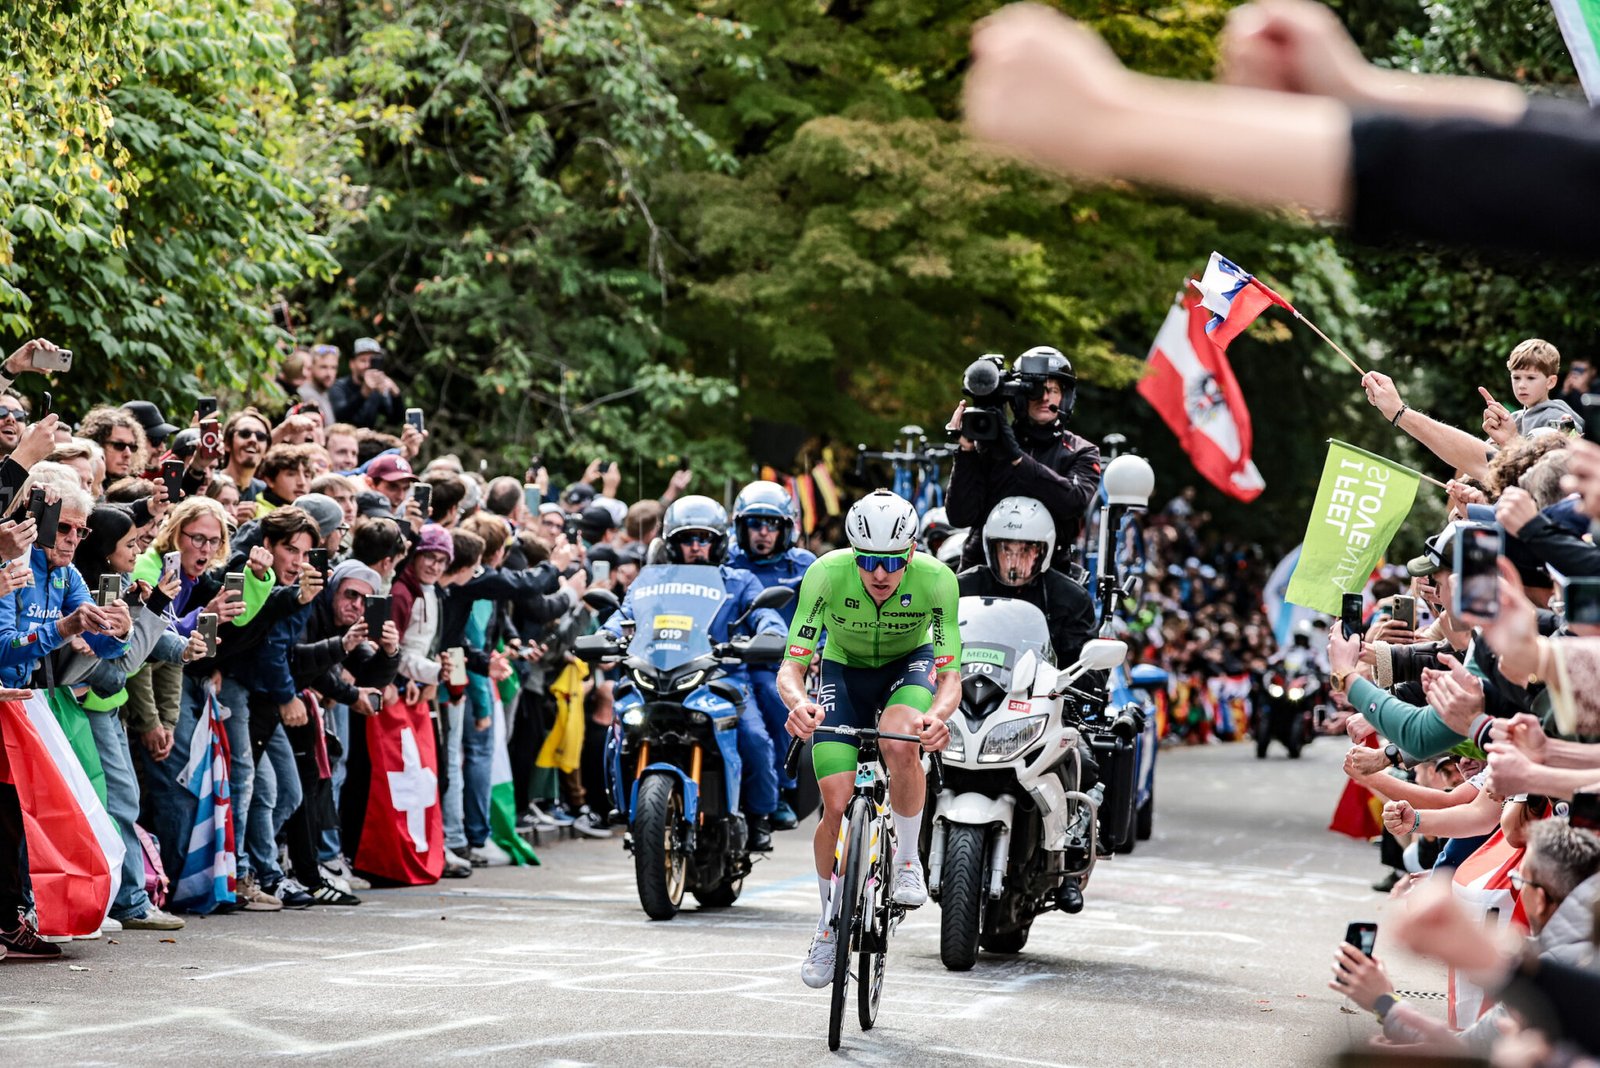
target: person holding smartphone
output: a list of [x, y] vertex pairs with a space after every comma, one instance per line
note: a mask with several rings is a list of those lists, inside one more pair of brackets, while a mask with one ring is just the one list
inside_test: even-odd
[[405, 406], [399, 387], [385, 371], [385, 354], [379, 342], [370, 336], [355, 340], [350, 360], [348, 376], [333, 383], [329, 391], [329, 399], [336, 422], [369, 429], [394, 430], [403, 424]]

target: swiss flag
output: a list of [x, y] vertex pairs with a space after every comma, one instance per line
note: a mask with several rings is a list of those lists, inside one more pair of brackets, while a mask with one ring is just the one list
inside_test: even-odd
[[[20, 803], [39, 932], [48, 935], [90, 935], [99, 929], [119, 888], [124, 844], [42, 694], [36, 692], [26, 702], [0, 701], [0, 780], [16, 787]], [[0, 917], [0, 924], [15, 922], [11, 917]], [[15, 857], [0, 862], [15, 863]]]
[[356, 869], [402, 885], [437, 883], [444, 869], [444, 838], [437, 780], [438, 761], [432, 724], [426, 702], [407, 704], [395, 702], [367, 721], [367, 739], [371, 760], [370, 791], [363, 830], [354, 864]]
[[1157, 335], [1148, 358], [1149, 371], [1136, 388], [1175, 433], [1198, 472], [1221, 491], [1243, 502], [1253, 501], [1266, 487], [1251, 458], [1253, 440], [1250, 418], [1241, 391], [1225, 356], [1205, 327], [1210, 317], [1196, 294], [1185, 292], [1175, 301]]

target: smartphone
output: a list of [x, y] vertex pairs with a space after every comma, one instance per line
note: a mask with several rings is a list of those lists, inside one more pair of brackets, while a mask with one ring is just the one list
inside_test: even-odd
[[221, 427], [219, 421], [214, 418], [202, 419], [200, 426], [200, 447], [205, 454], [213, 456], [221, 456], [222, 449]]
[[56, 536], [60, 518], [61, 502], [46, 503], [43, 487], [35, 486], [32, 491], [29, 504], [29, 511], [35, 520], [39, 531], [34, 544], [43, 548], [53, 548], [56, 543]]
[[527, 469], [532, 472], [537, 473], [543, 466], [542, 458], [540, 454], [533, 454], [530, 459]]
[[590, 581], [595, 584], [603, 583], [609, 581], [611, 570], [611, 562], [604, 560], [594, 560], [590, 564], [591, 577]]
[[367, 623], [369, 638], [376, 643], [381, 637], [383, 624], [391, 619], [390, 596], [372, 594], [365, 598], [364, 617]]
[[542, 500], [542, 494], [536, 485], [524, 484], [523, 489], [524, 505], [530, 516], [537, 516]]
[[172, 551], [164, 554], [163, 559], [162, 575], [163, 577], [176, 573], [181, 565], [181, 553], [178, 551]]
[[42, 396], [39, 414], [38, 415], [39, 420], [51, 413], [53, 406], [53, 395], [48, 391], [43, 391]]
[[218, 411], [218, 404], [216, 396], [202, 396], [197, 399], [196, 412], [199, 421], [203, 423]]
[[47, 350], [35, 349], [31, 357], [31, 364], [34, 369], [44, 371], [70, 371], [74, 353], [68, 349]]
[[1600, 624], [1600, 577], [1590, 576], [1570, 577], [1565, 584], [1563, 596], [1565, 617], [1568, 624]]
[[1370, 958], [1375, 948], [1377, 929], [1377, 924], [1372, 922], [1353, 922], [1348, 925], [1345, 938], [1345, 942], [1355, 947], [1364, 955]]
[[104, 574], [99, 578], [95, 595], [95, 603], [100, 607], [104, 608], [111, 607], [114, 602], [121, 598], [122, 592], [122, 583], [120, 575], [114, 574]]
[[598, 470], [602, 475], [607, 473], [613, 468], [613, 461], [601, 461]]
[[1453, 597], [1452, 612], [1459, 619], [1465, 614], [1494, 619], [1498, 612], [1498, 559], [1503, 552], [1503, 531], [1497, 527], [1469, 526], [1456, 529], [1453, 541]]
[[688, 457], [683, 457], [678, 460], [677, 469], [679, 471], [686, 471], [690, 469], [690, 461]]
[[565, 535], [569, 542], [577, 545], [581, 540], [582, 527], [580, 518], [576, 515], [569, 514], [564, 518]]
[[326, 579], [330, 570], [329, 553], [326, 548], [313, 548], [308, 550], [307, 557], [308, 564], [318, 572]]
[[238, 572], [230, 572], [225, 575], [223, 587], [225, 591], [233, 593], [242, 600], [245, 578], [245, 574]]
[[1404, 624], [1407, 629], [1415, 630], [1416, 624], [1416, 602], [1414, 597], [1410, 595], [1395, 595], [1392, 602], [1391, 614], [1394, 619]]
[[405, 412], [405, 419], [407, 423], [413, 427], [420, 433], [425, 432], [424, 417], [424, 413], [422, 409], [418, 408], [407, 408]]
[[1600, 793], [1588, 792], [1575, 792], [1571, 800], [1568, 809], [1568, 820], [1572, 827], [1594, 831], [1600, 831]]
[[201, 613], [197, 621], [197, 630], [202, 636], [206, 644], [206, 657], [212, 657], [216, 655], [218, 644], [218, 616], [214, 613]]
[[385, 361], [383, 353], [373, 353], [369, 359], [368, 370], [383, 372], [385, 365]]
[[1362, 593], [1345, 593], [1342, 597], [1340, 619], [1344, 635], [1348, 639], [1363, 633], [1364, 598]]
[[164, 462], [161, 467], [161, 478], [165, 486], [169, 503], [177, 503], [183, 496], [182, 486], [185, 469], [183, 461], [179, 460], [169, 460]]
[[468, 678], [464, 649], [457, 647], [448, 650], [451, 661], [451, 668], [448, 680], [448, 684], [452, 686], [467, 686]]
[[417, 501], [425, 519], [431, 517], [431, 503], [433, 487], [429, 483], [418, 482], [412, 486], [412, 496]]
[[1583, 437], [1592, 443], [1600, 444], [1600, 393], [1588, 393], [1579, 398], [1577, 409], [1584, 423]]

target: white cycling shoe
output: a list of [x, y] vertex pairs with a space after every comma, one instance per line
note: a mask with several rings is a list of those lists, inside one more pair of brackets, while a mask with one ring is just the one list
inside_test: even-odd
[[826, 928], [815, 933], [807, 955], [803, 963], [801, 972], [803, 981], [808, 987], [815, 989], [826, 987], [832, 982], [835, 968], [836, 956], [836, 940], [832, 928]]
[[892, 897], [895, 903], [907, 908], [915, 908], [927, 903], [928, 893], [920, 862], [914, 859], [902, 863], [896, 866]]

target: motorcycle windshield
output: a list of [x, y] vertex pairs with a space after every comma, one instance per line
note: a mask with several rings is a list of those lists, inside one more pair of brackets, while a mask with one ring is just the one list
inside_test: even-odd
[[720, 572], [716, 567], [697, 565], [652, 565], [643, 568], [630, 588], [636, 629], [627, 653], [647, 661], [658, 671], [672, 669], [711, 651], [710, 627], [726, 596]]
[[1028, 652], [1034, 653], [1036, 660], [1052, 662], [1047, 620], [1039, 608], [1027, 602], [1014, 599], [977, 597], [962, 597], [957, 608], [962, 645], [961, 672], [963, 679], [978, 676], [988, 678], [1005, 692], [1027, 682], [1014, 679], [1015, 671]]

